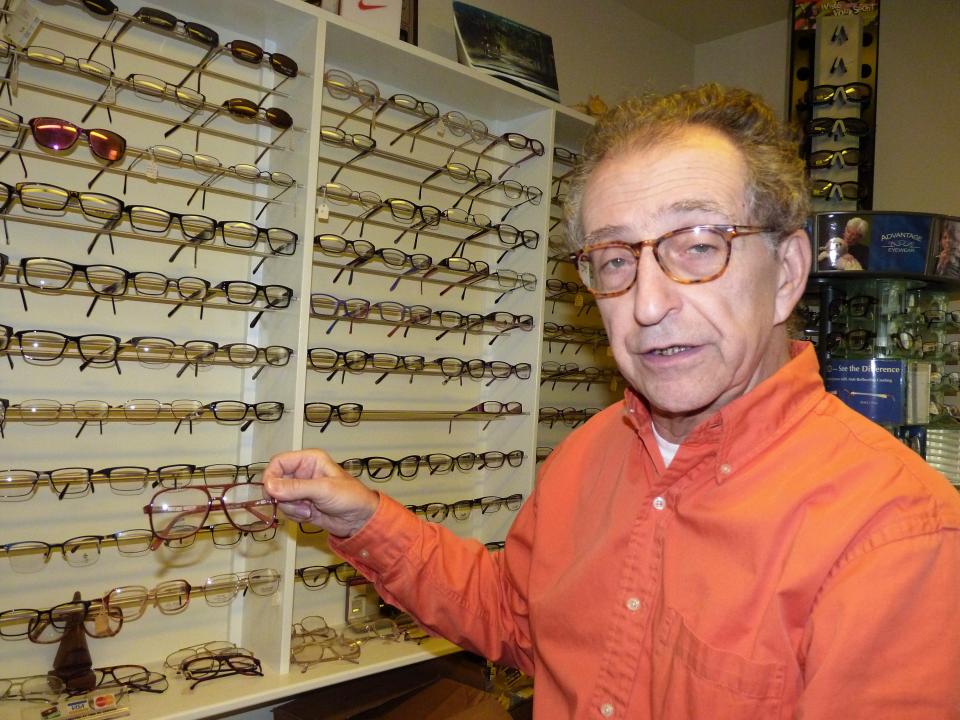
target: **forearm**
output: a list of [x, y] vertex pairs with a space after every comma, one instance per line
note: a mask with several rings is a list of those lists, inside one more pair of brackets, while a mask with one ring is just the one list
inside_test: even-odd
[[503, 552], [490, 554], [479, 542], [459, 539], [442, 526], [421, 521], [388, 497], [382, 496], [376, 513], [361, 530], [348, 539], [331, 538], [330, 546], [374, 583], [383, 598], [413, 615], [425, 628], [486, 657], [532, 672], [532, 658], [528, 631], [526, 602], [518, 580], [508, 571]]

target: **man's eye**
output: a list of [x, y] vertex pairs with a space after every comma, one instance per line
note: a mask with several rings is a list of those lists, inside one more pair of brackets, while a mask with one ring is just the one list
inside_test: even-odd
[[627, 259], [622, 257], [616, 257], [606, 260], [603, 264], [603, 268], [613, 270], [622, 268], [627, 262]]

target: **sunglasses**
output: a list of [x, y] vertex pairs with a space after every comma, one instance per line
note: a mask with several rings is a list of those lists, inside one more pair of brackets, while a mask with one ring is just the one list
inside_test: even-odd
[[828, 105], [833, 104], [837, 96], [843, 97], [844, 102], [858, 104], [864, 106], [870, 101], [872, 94], [872, 89], [869, 85], [859, 82], [854, 82], [843, 85], [819, 85], [812, 88], [809, 96], [813, 105]]
[[[219, 34], [207, 26], [194, 22], [180, 20], [169, 12], [156, 8], [142, 7], [126, 19], [110, 43], [112, 65], [116, 67], [114, 47], [118, 40], [135, 21], [211, 47], [219, 45]], [[95, 13], [102, 15], [113, 15], [115, 21], [118, 9], [110, 0], [82, 0], [85, 7]], [[91, 51], [90, 58], [105, 41], [106, 37], [113, 25], [111, 20], [111, 24]]]
[[94, 129], [82, 128], [71, 122], [51, 117], [33, 117], [28, 123], [33, 137], [37, 144], [50, 150], [63, 151], [71, 149], [81, 137], [86, 141], [93, 155], [110, 163], [116, 162], [122, 159], [126, 150], [126, 140], [118, 134], [110, 130], [100, 128]]
[[852, 147], [835, 150], [823, 150], [812, 152], [808, 155], [807, 162], [808, 168], [815, 169], [831, 168], [835, 163], [839, 162], [840, 167], [850, 167], [860, 165], [861, 156], [859, 148]]
[[862, 119], [855, 117], [836, 118], [830, 117], [819, 117], [808, 122], [805, 127], [807, 134], [814, 136], [830, 135], [835, 136], [843, 136], [847, 135], [864, 136], [868, 134], [870, 130], [868, 123]]
[[[282, 131], [274, 140], [274, 143], [289, 129], [293, 126], [293, 119], [287, 112], [279, 108], [264, 108], [251, 100], [243, 98], [232, 98], [224, 101], [199, 127], [205, 127], [224, 110], [234, 117], [243, 120], [253, 121], [262, 119]], [[173, 126], [164, 133], [164, 137], [168, 137], [174, 132], [188, 122], [197, 111], [195, 109], [187, 118]], [[267, 146], [257, 157], [253, 162], [258, 163], [269, 148]], [[199, 131], [196, 138], [199, 143]]]
[[254, 65], [259, 65], [266, 59], [273, 70], [285, 78], [275, 87], [274, 91], [287, 79], [297, 77], [299, 70], [297, 63], [289, 56], [279, 53], [270, 53], [254, 43], [243, 40], [234, 40], [227, 43], [222, 47], [215, 43], [211, 47], [206, 56], [193, 68], [186, 75], [179, 84], [183, 84], [195, 74], [201, 73], [220, 55], [226, 50], [237, 60], [243, 62]]

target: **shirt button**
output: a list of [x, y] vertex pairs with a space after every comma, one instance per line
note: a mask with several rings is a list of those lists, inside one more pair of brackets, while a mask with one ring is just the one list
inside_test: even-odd
[[630, 611], [635, 612], [639, 610], [643, 604], [638, 598], [632, 597], [626, 601], [626, 606]]
[[359, 552], [359, 557], [366, 559], [369, 557], [369, 551], [368, 551], [364, 549]]
[[666, 506], [666, 500], [661, 496], [659, 496], [654, 499], [652, 504], [654, 509], [660, 511], [664, 510]]
[[600, 712], [602, 716], [608, 718], [613, 716], [615, 711], [614, 706], [610, 703], [605, 703], [600, 706]]
[[732, 467], [728, 464], [725, 463], [719, 466], [719, 472], [724, 475], [728, 475], [732, 473]]

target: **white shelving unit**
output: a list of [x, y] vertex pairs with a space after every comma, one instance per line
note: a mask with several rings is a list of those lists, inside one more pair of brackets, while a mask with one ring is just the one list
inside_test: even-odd
[[[150, 526], [142, 507], [151, 501], [158, 466], [259, 462], [289, 448], [325, 447], [336, 459], [522, 450], [521, 465], [433, 472], [425, 462], [411, 478], [372, 484], [411, 506], [530, 492], [534, 482], [536, 446], [543, 443], [537, 409], [563, 400], [540, 392], [541, 365], [552, 353], [543, 342], [543, 324], [558, 316], [545, 300], [553, 143], [576, 149], [591, 120], [400, 42], [371, 36], [365, 30], [295, 0], [221, 2], [165, 0], [152, 6], [216, 30], [221, 44], [243, 39], [296, 60], [300, 74], [286, 81], [266, 63], [254, 66], [220, 52], [199, 77], [206, 105], [168, 138], [163, 133], [191, 113], [172, 100], [176, 84], [204, 55], [207, 48], [184, 37], [182, 22], [172, 34], [134, 21], [112, 49], [102, 45], [91, 58], [114, 71], [109, 120], [104, 102], [84, 122], [80, 119], [107, 85], [84, 61], [112, 22], [69, 0], [59, 4], [30, 1], [44, 22], [15, 56], [0, 106], [29, 120], [44, 115], [118, 133], [127, 140], [127, 156], [86, 187], [104, 162], [92, 156], [83, 139], [67, 152], [38, 147], [29, 131], [0, 133], [0, 144], [13, 149], [0, 166], [0, 181], [49, 183], [70, 191], [67, 209], [57, 214], [24, 207], [16, 191], [4, 214], [9, 264], [0, 282], [0, 323], [15, 330], [51, 330], [70, 336], [107, 332], [123, 342], [118, 361], [84, 368], [73, 344], [57, 363], [27, 362], [15, 338], [6, 351], [14, 366], [0, 367], [0, 397], [10, 401], [0, 447], [3, 470], [143, 466], [152, 470], [143, 492], [117, 492], [95, 474], [92, 489], [59, 499], [43, 475], [34, 493], [21, 501], [0, 501], [0, 545], [35, 540], [55, 546], [41, 571], [17, 573], [0, 551], [0, 611], [21, 608], [44, 610], [70, 600], [75, 591], [93, 602], [115, 587], [185, 579], [193, 588], [187, 609], [166, 615], [153, 606], [111, 638], [87, 638], [94, 667], [137, 663], [159, 671], [167, 654], [195, 643], [230, 639], [261, 659], [265, 677], [217, 679], [193, 689], [167, 669], [171, 687], [162, 694], [133, 693], [129, 702], [136, 718], [202, 718], [281, 700], [294, 694], [453, 651], [447, 642], [366, 644], [358, 665], [338, 661], [300, 671], [289, 664], [290, 625], [307, 615], [323, 615], [332, 626], [345, 621], [345, 589], [332, 578], [323, 589], [309, 590], [296, 577], [297, 568], [340, 563], [321, 534], [306, 533], [287, 520], [270, 541], [247, 536], [229, 548], [217, 547], [205, 531], [187, 548], [164, 547], [135, 556], [123, 554], [109, 535]], [[247, 307], [215, 295], [202, 304], [190, 299], [169, 318], [181, 299], [173, 282], [159, 299], [128, 291], [121, 297], [96, 299], [81, 272], [63, 293], [28, 287], [18, 269], [29, 256], [55, 258], [79, 265], [104, 264], [168, 277], [283, 285], [293, 290], [289, 308], [268, 308], [252, 329], [264, 296]], [[513, 199], [498, 185], [473, 200], [471, 211], [540, 235], [536, 247], [509, 247], [490, 231], [463, 242], [481, 228], [444, 217], [416, 233], [384, 207], [340, 202], [321, 188], [356, 150], [322, 141], [323, 127], [339, 126], [347, 134], [370, 134], [377, 149], [345, 165], [336, 181], [356, 191], [447, 209], [468, 207], [479, 190], [442, 172], [421, 186], [433, 169], [457, 161], [521, 183], [523, 195]], [[105, 234], [86, 252], [104, 222], [88, 219], [78, 204], [88, 191], [170, 211], [293, 231], [300, 238], [294, 255], [275, 255], [262, 240], [252, 251], [228, 247], [219, 232], [211, 242], [189, 243], [176, 226], [165, 234], [135, 230], [126, 214], [112, 226], [113, 252]], [[291, 362], [281, 367], [231, 367], [222, 350], [198, 365], [142, 363], [128, 340], [143, 336], [292, 348]], [[131, 399], [283, 402], [282, 419], [241, 426], [205, 419], [178, 424], [167, 404], [154, 422], [124, 422], [122, 409]], [[402, 93], [484, 123], [489, 131], [468, 141], [457, 121], [429, 123], [410, 150], [409, 132], [424, 116], [381, 101], [374, 126], [359, 93], [338, 100], [325, 88], [323, 72], [334, 69], [376, 84], [383, 100]], [[404, 275], [378, 258], [343, 271], [355, 255], [314, 252], [313, 238], [322, 233], [371, 242], [377, 248], [429, 254], [434, 272]], [[313, 317], [311, 294], [445, 310], [412, 328], [380, 319], [376, 304], [364, 319]], [[324, 371], [309, 366], [311, 348], [424, 357], [424, 369], [412, 372]], [[267, 598], [249, 592], [227, 605], [209, 606], [201, 589], [207, 577], [266, 568], [281, 572], [280, 590]], [[52, 667], [58, 645], [3, 638], [0, 642], [0, 678], [45, 673]], [[68, 404], [101, 399], [114, 407], [105, 423], [66, 420], [39, 424], [21, 409], [37, 398]], [[443, 357], [531, 365], [531, 378], [444, 378], [435, 361]], [[506, 536], [514, 511], [483, 512], [476, 505], [464, 521], [448, 516], [444, 524], [458, 535], [492, 542]], [[362, 420], [351, 427], [333, 420], [326, 429], [304, 421], [304, 405], [311, 402], [363, 404]], [[294, 126], [282, 133], [261, 114], [252, 122], [215, 109], [234, 97], [289, 113]], [[214, 174], [190, 164], [197, 154], [215, 156], [226, 169], [244, 162], [267, 172], [252, 182], [228, 172], [187, 204], [190, 194]], [[66, 562], [58, 544], [85, 534], [104, 537], [95, 563]], [[532, 315], [532, 329], [504, 329], [488, 320], [477, 333], [473, 314]], [[142, 98], [125, 79], [134, 73], [156, 77], [168, 83], [165, 97]], [[510, 167], [529, 153], [494, 140], [509, 131], [543, 143], [544, 153]], [[451, 416], [488, 401], [521, 404], [520, 414]], [[447, 269], [440, 262], [453, 256], [489, 264], [490, 277]], [[187, 155], [180, 164], [158, 161], [157, 145], [175, 147]], [[287, 191], [269, 181], [269, 172], [287, 173], [298, 183]], [[19, 717], [22, 703], [1, 702], [0, 718]], [[471, 331], [448, 328], [451, 311], [464, 315]], [[72, 57], [52, 66], [39, 46]], [[512, 274], [537, 281], [511, 289]], [[533, 187], [543, 191], [540, 202], [524, 202]], [[207, 525], [227, 519], [212, 512]], [[360, 237], [360, 214], [369, 211]], [[183, 86], [198, 89], [196, 75]]]

